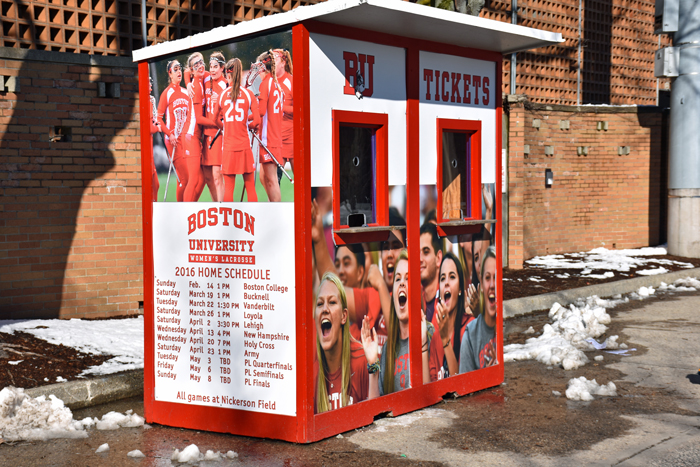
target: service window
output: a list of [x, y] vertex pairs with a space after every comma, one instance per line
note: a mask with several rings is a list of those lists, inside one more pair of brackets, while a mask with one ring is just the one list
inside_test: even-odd
[[481, 219], [481, 199], [479, 195], [481, 186], [480, 150], [481, 122], [449, 119], [438, 119], [437, 131], [438, 179], [438, 223]]
[[333, 158], [334, 162], [333, 189], [334, 230], [363, 227], [386, 226], [388, 215], [387, 135], [388, 115], [363, 112], [333, 111]]

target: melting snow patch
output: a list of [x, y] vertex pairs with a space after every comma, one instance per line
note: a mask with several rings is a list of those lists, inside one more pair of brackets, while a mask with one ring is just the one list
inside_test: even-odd
[[23, 362], [23, 360], [20, 360], [16, 361], [9, 361], [7, 362], [11, 365], [17, 365], [22, 362]]
[[103, 443], [105, 444], [100, 445], [95, 452], [96, 453], [100, 453], [109, 451], [109, 447], [108, 443]]
[[595, 379], [591, 380], [587, 380], [584, 376], [572, 379], [568, 382], [568, 386], [566, 392], [566, 397], [571, 400], [584, 401], [594, 400], [593, 395], [608, 396], [617, 396], [616, 387], [614, 383], [610, 382], [606, 385], [599, 385]]
[[64, 405], [63, 401], [50, 394], [48, 399], [44, 396], [33, 398], [29, 396], [21, 388], [7, 387], [0, 391], [0, 437], [7, 441], [32, 440], [47, 440], [57, 438], [84, 438], [88, 436], [87, 430], [95, 426], [99, 429], [116, 429], [120, 427], [135, 427], [143, 425], [144, 419], [138, 415], [132, 414], [131, 410], [124, 415], [115, 412], [111, 412], [103, 416], [102, 420], [88, 417], [78, 421], [73, 419], [72, 412]]
[[68, 380], [62, 377], [63, 376], [58, 376], [56, 379], [56, 382], [65, 382]]
[[666, 268], [661, 267], [656, 269], [652, 269], [638, 270], [634, 272], [639, 275], [649, 276], [652, 275], [663, 274], [669, 272]]
[[591, 274], [586, 277], [601, 279], [611, 278], [614, 277], [614, 273], [611, 271], [607, 271], [603, 274]]
[[57, 438], [84, 438], [88, 436], [84, 426], [82, 422], [73, 420], [72, 413], [61, 400], [52, 395], [47, 400], [45, 396], [34, 398], [27, 396], [22, 388], [6, 387], [0, 391], [0, 437], [6, 441], [33, 440], [45, 440]]
[[181, 451], [175, 449], [171, 456], [171, 461], [176, 462], [193, 464], [202, 461], [210, 461], [219, 460], [225, 457], [232, 459], [238, 457], [238, 454], [233, 451], [228, 451], [224, 456], [219, 451], [215, 452], [211, 450], [207, 450], [204, 455], [195, 444], [191, 444]]
[[547, 365], [560, 365], [567, 370], [576, 369], [588, 362], [588, 358], [582, 351], [593, 350], [593, 346], [587, 339], [599, 337], [607, 330], [606, 325], [610, 323], [610, 317], [603, 306], [613, 306], [621, 301], [605, 301], [595, 296], [589, 298], [584, 302], [579, 302], [566, 309], [557, 303], [553, 305], [548, 316], [553, 320], [553, 324], [545, 324], [542, 335], [528, 339], [525, 344], [512, 344], [504, 347], [504, 358], [506, 362], [525, 360], [536, 360]]
[[[674, 265], [684, 268], [693, 268], [693, 264], [653, 257], [667, 255], [666, 247], [647, 247], [647, 248], [623, 250], [609, 250], [605, 248], [597, 248], [587, 252], [561, 255], [538, 256], [525, 262], [531, 266], [549, 269], [581, 269], [583, 275], [589, 274], [594, 270], [602, 270], [624, 272], [649, 265], [658, 266], [654, 270], [662, 269], [662, 265]], [[596, 274], [588, 277], [598, 277]]]
[[543, 282], [547, 280], [545, 279], [543, 279], [537, 276], [533, 276], [528, 278], [529, 281], [538, 282]]
[[374, 431], [381, 432], [385, 432], [390, 427], [406, 427], [421, 419], [430, 418], [456, 418], [456, 416], [451, 412], [441, 409], [428, 408], [393, 418], [385, 418], [375, 421], [374, 424], [376, 427]]
[[654, 294], [656, 290], [652, 287], [648, 287], [642, 286], [637, 292], [637, 294], [642, 297], [648, 297]]
[[132, 413], [132, 410], [129, 410], [124, 414], [112, 411], [104, 415], [101, 420], [96, 422], [96, 428], [99, 430], [115, 430], [121, 427], [126, 428], [144, 426], [144, 418]]
[[559, 397], [561, 396], [561, 392], [557, 391], [554, 391], [553, 389], [552, 394], [555, 396]]
[[134, 450], [127, 453], [128, 458], [129, 457], [134, 458], [142, 458], [147, 457], [139, 450]]
[[604, 356], [600, 355], [598, 355], [594, 357], [594, 360], [597, 361], [602, 361], [604, 360]]
[[103, 355], [114, 355], [115, 357], [97, 366], [91, 367], [80, 375], [95, 374], [109, 374], [127, 370], [143, 368], [144, 355], [143, 344], [143, 316], [137, 318], [114, 320], [81, 320], [77, 319], [65, 320], [30, 320], [26, 321], [14, 320], [0, 322], [0, 332], [13, 333], [17, 330], [30, 333], [39, 338], [57, 345], [62, 344], [90, 354]]

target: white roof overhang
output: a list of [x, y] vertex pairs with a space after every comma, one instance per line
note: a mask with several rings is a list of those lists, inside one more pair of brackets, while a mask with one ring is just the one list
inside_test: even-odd
[[299, 7], [290, 11], [214, 29], [178, 40], [161, 43], [133, 51], [133, 60], [137, 62], [175, 54], [190, 50], [272, 30], [288, 27], [309, 20], [385, 33], [415, 39], [444, 43], [505, 54], [557, 44], [563, 42], [561, 34], [501, 22], [397, 0], [330, 0], [315, 5]]

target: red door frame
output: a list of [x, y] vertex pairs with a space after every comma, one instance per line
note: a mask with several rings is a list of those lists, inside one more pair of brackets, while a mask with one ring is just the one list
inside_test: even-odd
[[[419, 52], [424, 51], [496, 62], [496, 218], [501, 219], [501, 129], [502, 104], [501, 91], [501, 54], [428, 41], [423, 41], [309, 20], [292, 27], [295, 66], [294, 133], [295, 182], [294, 186], [296, 299], [297, 415], [293, 417], [213, 407], [197, 406], [155, 401], [153, 299], [154, 281], [151, 182], [151, 162], [153, 155], [150, 132], [150, 100], [141, 98], [139, 105], [141, 122], [143, 234], [144, 268], [144, 411], [147, 421], [167, 425], [250, 436], [273, 438], [296, 442], [311, 442], [372, 423], [375, 415], [382, 413], [403, 414], [439, 402], [446, 393], [466, 394], [500, 384], [503, 380], [503, 363], [469, 375], [459, 375], [429, 384], [422, 384], [421, 351], [418, 339], [410, 339], [411, 369], [412, 388], [341, 409], [317, 415], [313, 413], [314, 385], [308, 383], [313, 361], [313, 331], [307, 311], [313, 307], [313, 290], [310, 233], [307, 228], [311, 221], [309, 89], [309, 36], [310, 32], [402, 48], [406, 49], [407, 179], [407, 238], [419, 239], [419, 126]], [[420, 310], [420, 293], [410, 293], [421, 288], [419, 262], [409, 261], [409, 294], [412, 310]], [[148, 96], [148, 62], [140, 62], [139, 67], [139, 96]], [[498, 284], [498, 329], [503, 329], [502, 304], [502, 283], [499, 279]], [[410, 258], [419, 258], [419, 242], [411, 241], [408, 248]], [[420, 319], [411, 319], [410, 336], [420, 336]], [[503, 362], [503, 334], [498, 332], [498, 361]], [[498, 272], [502, 263], [502, 241], [497, 243]], [[496, 222], [496, 239], [501, 239], [501, 222]]]

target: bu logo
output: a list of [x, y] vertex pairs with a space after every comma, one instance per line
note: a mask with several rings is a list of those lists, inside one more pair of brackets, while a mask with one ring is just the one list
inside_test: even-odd
[[360, 54], [344, 51], [343, 56], [345, 64], [345, 79], [344, 94], [352, 95], [356, 95], [359, 100], [365, 97], [371, 97], [373, 93], [373, 68], [375, 57], [371, 55]]

